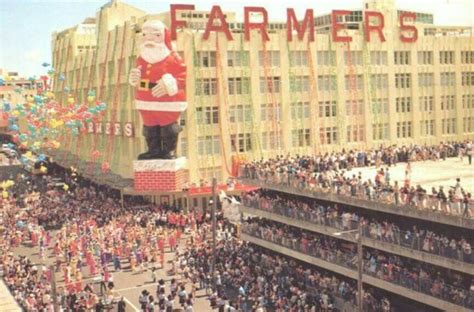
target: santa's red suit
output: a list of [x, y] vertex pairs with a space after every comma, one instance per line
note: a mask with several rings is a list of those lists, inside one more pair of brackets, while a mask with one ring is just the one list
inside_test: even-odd
[[[165, 126], [178, 120], [181, 112], [187, 108], [185, 88], [186, 72], [186, 67], [182, 59], [176, 52], [172, 51], [165, 59], [153, 64], [148, 63], [143, 58], [138, 57], [136, 62], [137, 68], [140, 68], [141, 74], [141, 79], [137, 87], [135, 98], [136, 107], [142, 115], [144, 126]], [[151, 88], [162, 78], [168, 92], [175, 95], [165, 95], [158, 98], [152, 95]]]

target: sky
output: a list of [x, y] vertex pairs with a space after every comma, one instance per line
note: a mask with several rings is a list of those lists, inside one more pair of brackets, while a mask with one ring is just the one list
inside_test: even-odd
[[[51, 63], [51, 34], [55, 31], [60, 31], [73, 26], [81, 22], [87, 17], [93, 16], [108, 0], [0, 0], [0, 67], [9, 71], [17, 71], [23, 77], [45, 74], [45, 68], [40, 65], [44, 62]], [[307, 8], [313, 8], [315, 15], [327, 13], [334, 9], [362, 9], [363, 0], [291, 0], [223, 0], [219, 1], [201, 0], [119, 0], [152, 14], [168, 11], [170, 3], [194, 4], [197, 10], [209, 11], [213, 5], [219, 4], [224, 11], [233, 11], [237, 13], [237, 19], [242, 20], [244, 6], [264, 6], [268, 12], [269, 20], [286, 21], [286, 8], [290, 7], [294, 8], [298, 16], [302, 17]], [[474, 26], [474, 0], [396, 0], [397, 9], [411, 10], [420, 12], [433, 13], [435, 24], [440, 25]]]

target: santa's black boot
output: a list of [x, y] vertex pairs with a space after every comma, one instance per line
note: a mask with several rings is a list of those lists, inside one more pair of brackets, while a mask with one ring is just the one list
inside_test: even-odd
[[176, 159], [176, 152], [179, 132], [182, 130], [181, 126], [177, 123], [173, 123], [162, 128], [161, 132], [162, 138], [162, 159]]
[[160, 126], [143, 126], [143, 136], [145, 137], [148, 149], [148, 151], [139, 155], [137, 160], [143, 160], [158, 159], [162, 153], [161, 149], [162, 143], [162, 139], [160, 135]]

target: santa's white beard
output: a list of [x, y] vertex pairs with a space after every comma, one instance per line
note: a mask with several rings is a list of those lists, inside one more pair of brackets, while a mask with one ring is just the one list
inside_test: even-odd
[[158, 44], [154, 44], [154, 46], [153, 47], [147, 46], [151, 43], [145, 43], [141, 45], [140, 50], [140, 56], [148, 63], [154, 64], [163, 60], [170, 54], [170, 51], [164, 43]]

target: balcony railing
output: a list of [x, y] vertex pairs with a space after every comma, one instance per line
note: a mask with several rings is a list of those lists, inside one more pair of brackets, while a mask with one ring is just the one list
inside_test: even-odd
[[[415, 277], [407, 271], [401, 270], [399, 274], [387, 274], [379, 264], [374, 265], [369, 261], [363, 261], [363, 267], [364, 273], [380, 280], [401, 286], [408, 289], [413, 290], [468, 309], [474, 309], [474, 293], [464, 289], [444, 283], [435, 279]], [[243, 233], [274, 244], [323, 260], [330, 264], [335, 264], [355, 271], [357, 267], [357, 254], [338, 252], [337, 250], [311, 249], [304, 249], [298, 240], [276, 236], [262, 234], [258, 226], [253, 225], [243, 224], [241, 228]]]
[[[364, 238], [374, 240], [381, 241], [388, 244], [391, 244], [428, 254], [433, 254], [450, 260], [454, 260], [469, 264], [474, 264], [474, 254], [469, 254], [460, 249], [453, 249], [449, 246], [445, 246], [440, 241], [436, 244], [427, 246], [423, 238], [418, 237], [410, 232], [398, 230], [394, 227], [392, 235], [379, 235], [371, 228], [370, 224], [363, 224], [363, 232]], [[253, 200], [243, 197], [242, 202], [243, 205], [254, 209], [258, 209], [267, 212], [272, 213], [296, 220], [308, 222], [312, 224], [332, 228], [335, 232], [353, 230], [358, 228], [358, 222], [350, 220], [345, 220], [341, 217], [330, 216], [318, 212], [314, 210], [307, 210], [292, 208], [288, 206], [277, 203], [273, 203], [265, 199]], [[353, 237], [352, 241], [356, 240]]]
[[401, 193], [395, 194], [391, 190], [384, 188], [374, 188], [370, 191], [365, 187], [361, 187], [338, 183], [334, 181], [321, 183], [309, 183], [307, 179], [296, 175], [277, 175], [273, 172], [262, 172], [255, 169], [244, 167], [240, 167], [239, 174], [239, 178], [245, 184], [258, 186], [264, 188], [271, 189], [283, 192], [339, 203], [405, 216], [473, 229], [474, 227], [474, 219], [471, 213], [474, 209], [474, 204], [471, 200], [467, 205], [459, 201], [450, 202], [449, 200], [445, 202], [435, 197], [419, 192], [414, 195]]

